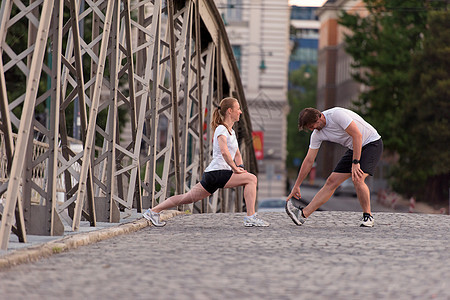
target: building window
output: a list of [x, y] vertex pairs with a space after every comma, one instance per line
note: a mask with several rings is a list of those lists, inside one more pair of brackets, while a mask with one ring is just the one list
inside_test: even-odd
[[227, 0], [227, 21], [232, 21], [230, 22], [237, 21], [242, 21], [242, 0]]
[[233, 45], [232, 48], [234, 56], [236, 60], [236, 63], [238, 67], [239, 71], [241, 71], [241, 46], [237, 45]]
[[317, 17], [315, 13], [317, 8], [315, 7], [306, 7], [292, 6], [291, 9], [291, 19], [296, 20], [318, 20], [318, 15]]
[[317, 64], [317, 49], [311, 48], [298, 48], [291, 56], [291, 60], [300, 61], [303, 63], [310, 64]]

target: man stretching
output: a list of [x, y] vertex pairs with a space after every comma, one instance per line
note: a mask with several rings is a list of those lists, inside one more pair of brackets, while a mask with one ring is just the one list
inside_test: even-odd
[[[374, 226], [374, 219], [371, 213], [370, 198], [370, 191], [364, 180], [370, 175], [373, 176], [374, 170], [380, 159], [383, 151], [383, 143], [381, 137], [374, 128], [356, 113], [345, 108], [335, 107], [322, 112], [313, 108], [305, 108], [299, 113], [298, 125], [299, 131], [308, 129], [312, 131], [308, 152], [302, 164], [296, 181], [287, 199], [286, 211], [296, 225], [302, 225], [310, 215], [322, 205], [327, 202], [339, 185], [351, 176], [363, 213], [359, 226], [370, 227]], [[341, 144], [348, 149], [331, 174], [327, 179], [325, 184], [306, 207], [300, 207], [296, 199], [301, 198], [300, 185], [309, 173], [312, 167], [323, 140]]]

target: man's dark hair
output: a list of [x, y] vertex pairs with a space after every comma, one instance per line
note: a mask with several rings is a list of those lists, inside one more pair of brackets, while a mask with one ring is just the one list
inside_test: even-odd
[[308, 126], [316, 122], [321, 116], [321, 112], [318, 110], [314, 108], [304, 108], [299, 114], [298, 123], [298, 127], [299, 131], [306, 130]]

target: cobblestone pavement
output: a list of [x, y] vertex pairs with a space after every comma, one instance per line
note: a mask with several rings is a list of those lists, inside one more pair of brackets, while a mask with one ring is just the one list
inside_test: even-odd
[[302, 227], [297, 226], [283, 213], [260, 213], [261, 217], [270, 222], [271, 226], [267, 228], [245, 228], [242, 224], [244, 214], [225, 214], [185, 215], [173, 217], [164, 228], [147, 227], [136, 232], [123, 235], [55, 255], [32, 263], [20, 265], [0, 271], [0, 299], [223, 299], [450, 299], [450, 289], [448, 283], [450, 276], [450, 216], [397, 213], [374, 213], [376, 224], [375, 228], [358, 228], [359, 212], [315, 212]]

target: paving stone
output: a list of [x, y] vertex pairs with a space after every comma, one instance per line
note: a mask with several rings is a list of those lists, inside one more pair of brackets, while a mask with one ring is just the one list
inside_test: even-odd
[[261, 217], [272, 224], [267, 228], [245, 228], [242, 223], [244, 214], [200, 214], [176, 216], [170, 219], [165, 227], [157, 228], [150, 226], [135, 232], [118, 236], [92, 244], [54, 255], [36, 262], [19, 265], [0, 271], [0, 284], [1, 298], [10, 299], [83, 299], [308, 299], [450, 299], [450, 291], [447, 282], [450, 277], [450, 216], [400, 213], [375, 213], [375, 228], [358, 228], [359, 212], [314, 212], [303, 226], [297, 226], [283, 213], [260, 213]]

